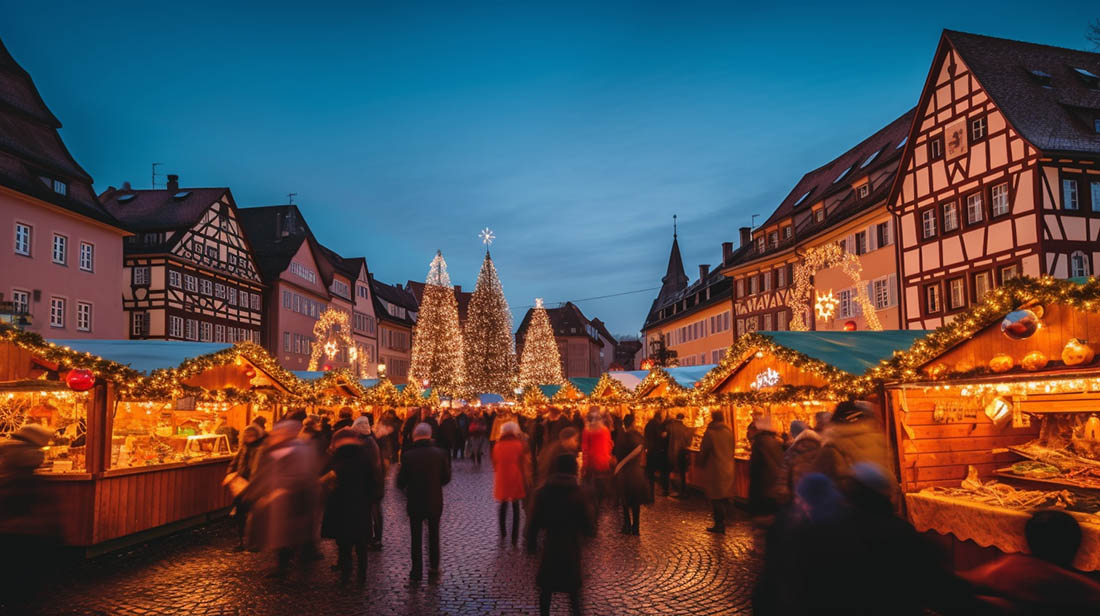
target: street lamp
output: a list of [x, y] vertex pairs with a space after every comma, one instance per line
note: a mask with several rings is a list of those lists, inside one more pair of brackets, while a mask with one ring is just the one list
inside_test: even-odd
[[379, 363], [377, 366], [377, 373], [379, 378], [386, 378], [386, 363]]

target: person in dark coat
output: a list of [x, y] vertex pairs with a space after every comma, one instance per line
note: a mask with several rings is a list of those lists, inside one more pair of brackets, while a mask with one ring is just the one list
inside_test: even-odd
[[555, 462], [560, 455], [570, 455], [575, 459], [580, 449], [580, 434], [571, 426], [567, 426], [560, 432], [557, 440], [547, 444], [539, 454], [536, 467], [535, 480], [536, 488], [542, 487], [553, 472]]
[[453, 458], [457, 459], [460, 458], [465, 458], [465, 449], [468, 433], [470, 421], [470, 417], [466, 410], [466, 407], [462, 407], [462, 410], [456, 415], [456, 438]]
[[365, 581], [367, 566], [367, 546], [372, 537], [370, 518], [371, 505], [374, 500], [380, 477], [380, 463], [377, 447], [372, 440], [364, 440], [353, 428], [345, 428], [333, 435], [333, 451], [325, 470], [322, 483], [329, 489], [321, 529], [322, 537], [336, 540], [339, 555], [337, 565], [343, 585], [350, 581], [352, 550], [356, 553], [358, 578], [359, 582]]
[[389, 462], [383, 455], [381, 448], [382, 440], [387, 437], [389, 428], [381, 421], [372, 428], [370, 418], [364, 415], [356, 418], [351, 428], [363, 442], [369, 454], [376, 460], [372, 467], [374, 490], [370, 510], [371, 541], [367, 544], [370, 551], [380, 551], [382, 547], [383, 529], [384, 518], [381, 504], [385, 494], [385, 482]]
[[668, 448], [669, 436], [666, 429], [662, 410], [657, 410], [646, 424], [644, 430], [646, 453], [645, 464], [645, 473], [649, 483], [650, 501], [655, 494], [656, 483], [660, 480], [662, 487], [662, 495], [668, 497], [670, 486], [668, 460]]
[[578, 469], [576, 457], [567, 453], [554, 460], [553, 472], [536, 495], [526, 534], [527, 553], [533, 554], [537, 551], [539, 532], [546, 531], [536, 583], [540, 591], [540, 614], [546, 616], [550, 614], [552, 595], [556, 592], [568, 593], [572, 615], [580, 615], [580, 595], [582, 579], [582, 539], [596, 534], [593, 518], [577, 480]]
[[[250, 481], [258, 465], [266, 435], [261, 427], [255, 423], [247, 425], [242, 434], [241, 442], [227, 472], [227, 477], [234, 474], [245, 481]], [[237, 523], [238, 537], [239, 541], [235, 551], [243, 551], [246, 547], [244, 539], [249, 508], [247, 503], [238, 492], [234, 497], [234, 516]]]
[[692, 430], [684, 424], [685, 415], [679, 412], [676, 417], [669, 420], [666, 425], [666, 431], [668, 435], [668, 460], [670, 472], [674, 468], [680, 478], [679, 497], [683, 498], [687, 496], [686, 483], [686, 478], [689, 465], [689, 449], [692, 443], [693, 435]]
[[449, 411], [445, 411], [439, 423], [438, 434], [436, 445], [448, 453], [452, 458], [456, 457], [457, 437], [458, 427], [457, 422], [453, 415]]
[[725, 422], [721, 411], [712, 411], [711, 421], [705, 430], [697, 460], [702, 473], [704, 494], [713, 505], [714, 525], [707, 528], [707, 532], [725, 533], [725, 521], [733, 494], [735, 440], [732, 432]]
[[59, 560], [63, 555], [59, 551], [62, 535], [62, 517], [71, 511], [63, 507], [42, 475], [35, 472], [44, 462], [45, 452], [43, 448], [49, 444], [54, 432], [38, 424], [28, 424], [11, 434], [10, 438], [0, 438], [0, 562], [3, 566], [3, 573], [0, 577], [0, 613], [22, 613], [13, 607], [10, 612], [4, 612], [3, 607], [38, 600], [38, 593], [46, 588], [45, 582], [55, 576]]
[[334, 433], [346, 427], [351, 427], [353, 420], [352, 415], [353, 413], [351, 408], [344, 407], [340, 409], [338, 416], [338, 421], [331, 427]]
[[398, 488], [405, 492], [411, 532], [412, 567], [409, 580], [418, 581], [422, 578], [423, 558], [423, 525], [427, 522], [429, 539], [429, 575], [438, 574], [440, 563], [440, 544], [439, 537], [440, 519], [443, 509], [443, 487], [451, 480], [451, 468], [449, 455], [431, 442], [432, 427], [426, 423], [416, 425], [412, 433], [413, 441], [403, 454], [396, 480]]
[[406, 410], [408, 411], [401, 430], [401, 450], [403, 451], [413, 443], [412, 433], [415, 428], [422, 420], [423, 415], [422, 410], [418, 407], [412, 407]]
[[783, 455], [783, 466], [781, 470], [779, 479], [789, 496], [802, 477], [814, 470], [817, 456], [821, 447], [821, 438], [816, 431], [810, 429], [806, 423], [799, 420], [791, 421], [790, 434], [793, 440]]
[[751, 440], [751, 451], [749, 463], [749, 510], [755, 516], [769, 516], [774, 515], [785, 491], [780, 480], [780, 472], [783, 465], [783, 451], [778, 436], [772, 427], [771, 417], [756, 418], [754, 425], [757, 430]]
[[634, 414], [627, 414], [622, 421], [623, 428], [616, 440], [612, 455], [618, 462], [613, 471], [623, 511], [624, 522], [621, 533], [626, 534], [639, 535], [639, 523], [640, 505], [644, 502], [651, 502], [651, 488], [642, 465], [645, 455], [645, 439], [634, 427]]
[[544, 444], [549, 444], [558, 440], [561, 432], [564, 428], [571, 426], [576, 427], [559, 407], [550, 407], [545, 426]]

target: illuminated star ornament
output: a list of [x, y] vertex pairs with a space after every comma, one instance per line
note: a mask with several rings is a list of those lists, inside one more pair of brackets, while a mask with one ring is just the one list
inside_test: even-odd
[[535, 298], [535, 308], [538, 309], [544, 308], [544, 305], [543, 298], [537, 298], [539, 297]]
[[487, 227], [479, 233], [479, 237], [484, 245], [485, 244], [487, 249], [496, 238], [495, 234], [493, 232], [490, 228]]
[[834, 296], [832, 290], [830, 290], [824, 295], [816, 293], [815, 310], [819, 319], [826, 320], [831, 319], [840, 300]]

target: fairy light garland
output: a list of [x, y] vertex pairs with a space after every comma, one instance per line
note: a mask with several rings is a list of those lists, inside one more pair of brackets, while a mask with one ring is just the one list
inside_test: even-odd
[[[321, 313], [313, 328], [313, 335], [316, 340], [312, 345], [310, 358], [307, 369], [311, 371], [316, 371], [320, 368], [322, 356], [332, 360], [342, 347], [346, 350], [349, 362], [357, 373], [364, 372], [357, 367], [358, 351], [351, 333], [350, 316], [345, 311], [330, 307]], [[359, 378], [364, 378], [367, 374], [361, 374]]]
[[841, 249], [839, 243], [831, 242], [810, 249], [801, 255], [801, 261], [794, 267], [792, 292], [787, 296], [787, 305], [791, 310], [790, 331], [807, 331], [810, 325], [805, 322], [805, 309], [809, 307], [813, 292], [812, 278], [819, 270], [831, 267], [839, 267], [852, 281], [856, 291], [856, 301], [861, 307], [868, 329], [880, 332], [883, 328], [868, 294], [866, 283], [861, 279], [862, 263], [858, 256]]

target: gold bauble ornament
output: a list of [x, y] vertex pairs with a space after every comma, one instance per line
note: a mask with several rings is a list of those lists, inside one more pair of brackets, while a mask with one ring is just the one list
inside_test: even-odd
[[1061, 353], [1062, 361], [1068, 366], [1073, 366], [1091, 363], [1095, 357], [1095, 352], [1087, 343], [1087, 342], [1077, 338], [1071, 338], [1066, 344]]
[[989, 366], [992, 371], [996, 373], [1003, 373], [1009, 371], [1014, 367], [1015, 363], [1012, 357], [1008, 354], [1000, 353], [991, 358], [989, 362]]
[[973, 363], [967, 360], [963, 360], [956, 363], [954, 369], [955, 373], [968, 373], [974, 370], [975, 367]]
[[1032, 351], [1025, 355], [1021, 361], [1021, 366], [1028, 371], [1037, 371], [1045, 367], [1049, 361], [1047, 356], [1040, 351]]

